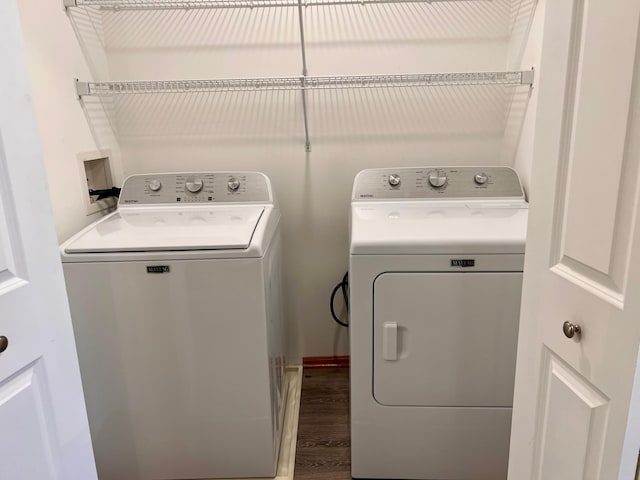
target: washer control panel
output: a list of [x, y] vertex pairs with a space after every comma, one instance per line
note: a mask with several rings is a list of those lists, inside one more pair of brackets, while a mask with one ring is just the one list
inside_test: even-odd
[[269, 179], [264, 174], [257, 172], [194, 172], [188, 173], [134, 175], [126, 179], [120, 195], [119, 205], [174, 204], [201, 204], [224, 203], [273, 203]]
[[356, 176], [353, 193], [353, 200], [398, 199], [481, 198], [512, 197], [524, 199], [524, 193], [518, 177], [515, 171], [507, 167], [419, 167], [411, 168], [404, 167], [400, 168], [385, 168], [364, 170]]

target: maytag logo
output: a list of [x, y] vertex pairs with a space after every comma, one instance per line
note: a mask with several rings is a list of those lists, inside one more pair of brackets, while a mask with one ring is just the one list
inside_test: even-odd
[[146, 267], [147, 271], [147, 273], [160, 274], [165, 273], [169, 273], [171, 268], [167, 265], [161, 265], [159, 266], [148, 266]]
[[475, 259], [451, 259], [451, 266], [454, 267], [474, 267], [475, 265]]

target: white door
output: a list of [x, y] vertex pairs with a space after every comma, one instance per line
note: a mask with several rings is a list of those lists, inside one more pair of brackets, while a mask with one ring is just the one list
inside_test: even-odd
[[[551, 0], [547, 2], [540, 78], [527, 250], [518, 351], [509, 473], [509, 480], [609, 480], [634, 480], [640, 445], [640, 403], [638, 357], [640, 338], [640, 240], [638, 198], [640, 151], [640, 93], [637, 68], [637, 48], [640, 0]], [[583, 333], [570, 338], [563, 332], [564, 321], [579, 325]]]
[[[94, 463], [73, 335], [54, 230], [39, 142], [28, 83], [16, 0], [2, 0], [0, 4], [0, 151], [0, 349], [5, 349], [0, 355], [0, 480], [89, 480], [97, 478]], [[64, 94], [52, 90], [51, 95]]]

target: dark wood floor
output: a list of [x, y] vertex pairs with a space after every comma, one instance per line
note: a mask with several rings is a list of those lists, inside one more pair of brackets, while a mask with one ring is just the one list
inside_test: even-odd
[[295, 480], [350, 480], [350, 437], [349, 404], [349, 368], [315, 368], [304, 370], [301, 396], [295, 469]]

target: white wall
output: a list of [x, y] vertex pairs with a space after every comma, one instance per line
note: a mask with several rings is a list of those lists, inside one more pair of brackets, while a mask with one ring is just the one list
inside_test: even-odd
[[[117, 131], [124, 175], [157, 171], [248, 169], [264, 171], [271, 177], [284, 215], [285, 286], [290, 358], [348, 353], [348, 332], [332, 323], [328, 306], [329, 294], [348, 266], [348, 212], [353, 178], [359, 170], [378, 166], [512, 164], [522, 123], [513, 104], [529, 94], [526, 88], [468, 86], [452, 88], [361, 89], [309, 92], [308, 103], [312, 152], [305, 153], [300, 92], [247, 92], [228, 94], [148, 95], [124, 96], [107, 100], [108, 124], [94, 98], [85, 100], [89, 122], [97, 137], [109, 137], [109, 124]], [[220, 78], [300, 75], [302, 69], [296, 8], [283, 8], [101, 13], [78, 8], [73, 15], [81, 47], [89, 54], [90, 64], [85, 66], [68, 22], [54, 1], [37, 0], [55, 7], [22, 9], [34, 80], [46, 80], [35, 92], [42, 128], [60, 239], [81, 225], [78, 198], [67, 194], [72, 187], [70, 153], [96, 147], [70, 88], [70, 77], [88, 78], [90, 73], [110, 80], [141, 79]], [[436, 2], [427, 4], [309, 7], [304, 9], [309, 75], [319, 75], [504, 70], [509, 62], [519, 61], [515, 31], [522, 31], [522, 15], [534, 0], [494, 0], [490, 2]], [[52, 125], [46, 121], [59, 110], [68, 122]], [[512, 146], [505, 149], [505, 126], [513, 138]], [[61, 85], [53, 97], [51, 85]]]
[[[49, 183], [49, 189], [59, 241], [63, 241], [82, 227], [95, 220], [100, 213], [87, 216], [84, 198], [86, 187], [82, 168], [77, 157], [80, 152], [110, 151], [113, 156], [112, 165], [115, 182], [123, 178], [118, 147], [107, 130], [103, 128], [102, 135], [94, 135], [92, 130], [101, 126], [88, 123], [81, 103], [76, 99], [73, 78], [90, 78], [92, 75], [74, 33], [73, 28], [62, 8], [61, 1], [53, 0], [19, 0], [19, 7], [35, 110]], [[100, 62], [100, 50], [94, 50], [92, 57], [95, 61]], [[103, 73], [106, 65], [103, 60]]]
[[[521, 131], [517, 137], [515, 145], [515, 153], [512, 157], [513, 167], [518, 173], [529, 198], [531, 202], [530, 187], [531, 172], [533, 161], [533, 143], [538, 94], [538, 90], [534, 86], [526, 106], [526, 113], [522, 121], [522, 111], [519, 112], [519, 123]], [[536, 67], [536, 79], [542, 74], [540, 63], [542, 47], [543, 23], [546, 0], [538, 0], [538, 3], [520, 63], [521, 68], [528, 68], [532, 65]]]

